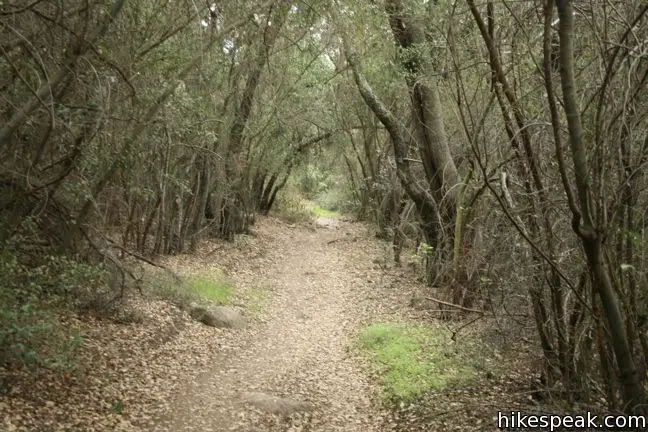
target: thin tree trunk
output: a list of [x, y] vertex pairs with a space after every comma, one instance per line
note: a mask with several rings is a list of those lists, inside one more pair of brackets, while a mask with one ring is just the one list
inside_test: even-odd
[[388, 0], [385, 5], [393, 35], [398, 46], [408, 53], [401, 58], [401, 63], [406, 70], [406, 79], [410, 93], [411, 105], [418, 144], [429, 184], [434, 197], [444, 210], [444, 220], [449, 223], [454, 221], [456, 208], [457, 186], [460, 182], [460, 177], [453, 158], [450, 151], [443, 121], [441, 102], [436, 81], [432, 75], [431, 66], [425, 47], [426, 41], [423, 30], [407, 10], [402, 0]]
[[411, 172], [408, 159], [409, 148], [405, 132], [397, 119], [378, 98], [369, 84], [361, 73], [359, 61], [356, 54], [351, 52], [345, 45], [347, 60], [352, 70], [356, 84], [364, 100], [388, 131], [392, 141], [397, 170], [397, 175], [405, 191], [415, 203], [421, 222], [421, 228], [425, 236], [425, 241], [430, 245], [436, 248], [440, 242], [441, 224], [437, 205], [432, 196], [415, 181]]
[[227, 180], [231, 192], [225, 204], [225, 219], [222, 226], [223, 233], [226, 238], [231, 238], [233, 234], [246, 231], [248, 223], [247, 218], [247, 213], [250, 209], [249, 191], [245, 179], [245, 175], [244, 134], [252, 109], [256, 90], [259, 84], [261, 76], [269, 57], [272, 48], [286, 19], [292, 4], [288, 1], [281, 1], [276, 11], [271, 10], [263, 35], [263, 42], [259, 47], [251, 70], [248, 74], [241, 101], [235, 112], [232, 126], [230, 130], [228, 146], [228, 163], [225, 168]]
[[594, 286], [600, 298], [610, 333], [616, 360], [620, 373], [620, 378], [624, 404], [624, 411], [632, 413], [646, 413], [645, 392], [640, 382], [630, 349], [621, 311], [609, 275], [609, 270], [603, 262], [602, 232], [593, 219], [591, 204], [592, 200], [590, 187], [586, 148], [583, 142], [580, 112], [577, 100], [574, 75], [573, 46], [573, 8], [570, 0], [556, 0], [560, 20], [559, 25], [561, 80], [564, 102], [564, 107], [568, 123], [569, 139], [574, 167], [576, 189], [581, 213], [574, 214], [573, 228], [581, 240]]

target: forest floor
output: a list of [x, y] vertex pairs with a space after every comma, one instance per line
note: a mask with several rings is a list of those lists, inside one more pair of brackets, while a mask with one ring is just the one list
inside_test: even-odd
[[[260, 218], [254, 227], [252, 235], [240, 237], [233, 243], [205, 241], [194, 254], [164, 258], [164, 265], [183, 276], [221, 271], [232, 281], [236, 291], [234, 302], [250, 305], [251, 298], [257, 302], [245, 329], [218, 329], [199, 324], [167, 300], [133, 294], [123, 306], [122, 319], [101, 319], [90, 316], [66, 318], [68, 325], [82, 333], [84, 342], [78, 351], [79, 367], [69, 374], [44, 370], [0, 373], [0, 430], [13, 431], [359, 431], [421, 430], [434, 431], [495, 430], [493, 419], [499, 410], [512, 411], [529, 402], [528, 394], [516, 392], [528, 380], [530, 372], [522, 367], [503, 375], [484, 373], [468, 388], [457, 388], [427, 396], [422, 406], [400, 406], [396, 411], [383, 409], [377, 399], [377, 379], [366, 359], [353, 348], [358, 331], [369, 323], [427, 320], [427, 311], [410, 308], [410, 299], [426, 291], [409, 270], [385, 266], [389, 245], [376, 239], [365, 225], [338, 218], [321, 218], [311, 224], [289, 224], [274, 218]], [[476, 354], [484, 357], [483, 363], [502, 361], [496, 350]]]

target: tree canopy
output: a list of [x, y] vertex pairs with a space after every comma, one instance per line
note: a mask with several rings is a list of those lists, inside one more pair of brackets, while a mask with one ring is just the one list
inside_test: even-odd
[[[207, 2], [156, 0], [69, 1], [15, 0], [0, 3], [0, 260], [8, 273], [20, 265], [18, 284], [51, 260], [127, 270], [126, 257], [151, 260], [158, 255], [191, 251], [202, 237], [217, 236], [230, 240], [250, 230], [257, 214], [266, 215], [281, 208], [281, 199], [297, 192], [374, 224], [379, 235], [392, 241], [396, 264], [403, 248], [417, 248], [425, 257], [424, 277], [447, 304], [501, 314], [518, 307], [530, 308], [543, 358], [543, 380], [569, 401], [589, 401], [601, 387], [610, 409], [645, 413], [645, 367], [648, 356], [648, 301], [646, 231], [648, 137], [646, 81], [648, 76], [648, 7], [642, 0], [593, 2], [577, 0], [510, 1], [502, 0], [257, 1]], [[18, 288], [3, 287], [2, 301], [10, 308], [28, 301]]]

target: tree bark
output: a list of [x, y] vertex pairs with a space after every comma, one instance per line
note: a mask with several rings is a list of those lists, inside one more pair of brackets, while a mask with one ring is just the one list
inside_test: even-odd
[[600, 298], [610, 333], [611, 341], [619, 371], [625, 411], [631, 413], [646, 413], [645, 392], [639, 379], [632, 355], [621, 312], [610, 278], [609, 271], [604, 262], [603, 237], [602, 227], [598, 226], [592, 215], [591, 202], [591, 192], [586, 148], [583, 141], [581, 121], [575, 86], [573, 54], [573, 8], [570, 0], [556, 0], [559, 18], [560, 62], [561, 67], [560, 71], [565, 113], [566, 113], [571, 151], [574, 168], [576, 189], [580, 213], [574, 213], [573, 228], [580, 239], [585, 253], [592, 282]]
[[369, 84], [361, 73], [360, 64], [356, 54], [351, 52], [345, 45], [345, 52], [357, 86], [364, 100], [388, 131], [392, 142], [398, 177], [405, 191], [415, 204], [421, 220], [421, 227], [427, 243], [434, 247], [438, 247], [440, 241], [441, 223], [438, 208], [435, 201], [428, 191], [420, 186], [414, 179], [410, 169], [408, 159], [409, 147], [404, 129], [397, 119], [378, 98]]
[[245, 179], [245, 168], [244, 139], [245, 131], [252, 109], [255, 93], [272, 48], [286, 19], [292, 3], [288, 1], [281, 1], [276, 11], [271, 8], [263, 34], [263, 41], [259, 48], [247, 78], [241, 101], [234, 114], [234, 120], [229, 133], [228, 152], [228, 163], [225, 168], [227, 180], [231, 192], [225, 202], [224, 217], [221, 227], [221, 231], [226, 238], [231, 238], [233, 234], [244, 232], [248, 229], [247, 215], [251, 208], [249, 192]]
[[450, 150], [444, 126], [439, 92], [428, 57], [424, 32], [413, 18], [403, 0], [388, 0], [385, 5], [393, 35], [397, 45], [401, 50], [401, 63], [405, 70], [407, 83], [409, 90], [417, 139], [427, 178], [433, 195], [438, 203], [443, 203], [444, 219], [452, 223], [456, 209], [457, 186], [460, 182], [460, 177]]

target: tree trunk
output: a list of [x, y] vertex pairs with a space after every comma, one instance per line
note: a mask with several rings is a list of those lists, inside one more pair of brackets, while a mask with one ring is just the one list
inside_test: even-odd
[[569, 139], [574, 167], [576, 189], [580, 213], [574, 213], [573, 228], [580, 239], [585, 253], [592, 282], [600, 298], [610, 333], [612, 346], [620, 373], [620, 379], [625, 411], [629, 413], [646, 413], [645, 393], [638, 376], [633, 359], [620, 308], [610, 279], [609, 270], [603, 262], [603, 236], [602, 227], [597, 226], [592, 214], [592, 200], [586, 149], [583, 142], [581, 121], [575, 86], [573, 56], [573, 8], [570, 0], [556, 0], [559, 17], [560, 63], [560, 72], [565, 111], [568, 125]]
[[402, 0], [388, 0], [385, 5], [389, 21], [397, 45], [401, 50], [401, 63], [405, 70], [406, 81], [409, 89], [417, 141], [428, 181], [435, 200], [442, 205], [444, 222], [452, 224], [456, 210], [457, 186], [460, 182], [460, 177], [450, 150], [444, 126], [439, 92], [427, 53], [424, 31], [408, 11], [410, 5], [404, 5]]
[[[361, 73], [359, 61], [356, 54], [351, 52], [345, 45], [345, 52], [354, 76], [355, 81], [363, 99], [386, 128], [392, 141], [398, 177], [405, 191], [415, 204], [421, 221], [421, 228], [425, 237], [425, 241], [434, 248], [438, 248], [440, 241], [441, 223], [436, 202], [426, 189], [422, 188], [414, 179], [410, 169], [408, 158], [409, 146], [405, 138], [406, 134], [402, 126], [397, 119], [378, 98], [369, 84]], [[428, 273], [430, 277], [435, 276]]]
[[248, 228], [248, 212], [252, 212], [248, 188], [245, 179], [245, 167], [244, 140], [245, 130], [252, 110], [255, 93], [272, 48], [286, 19], [292, 3], [288, 1], [281, 1], [276, 11], [271, 9], [263, 34], [263, 41], [259, 48], [247, 78], [241, 101], [236, 110], [233, 123], [229, 133], [228, 160], [226, 167], [226, 176], [230, 191], [225, 202], [224, 217], [221, 227], [222, 232], [226, 238], [231, 238], [235, 233], [245, 232]]

